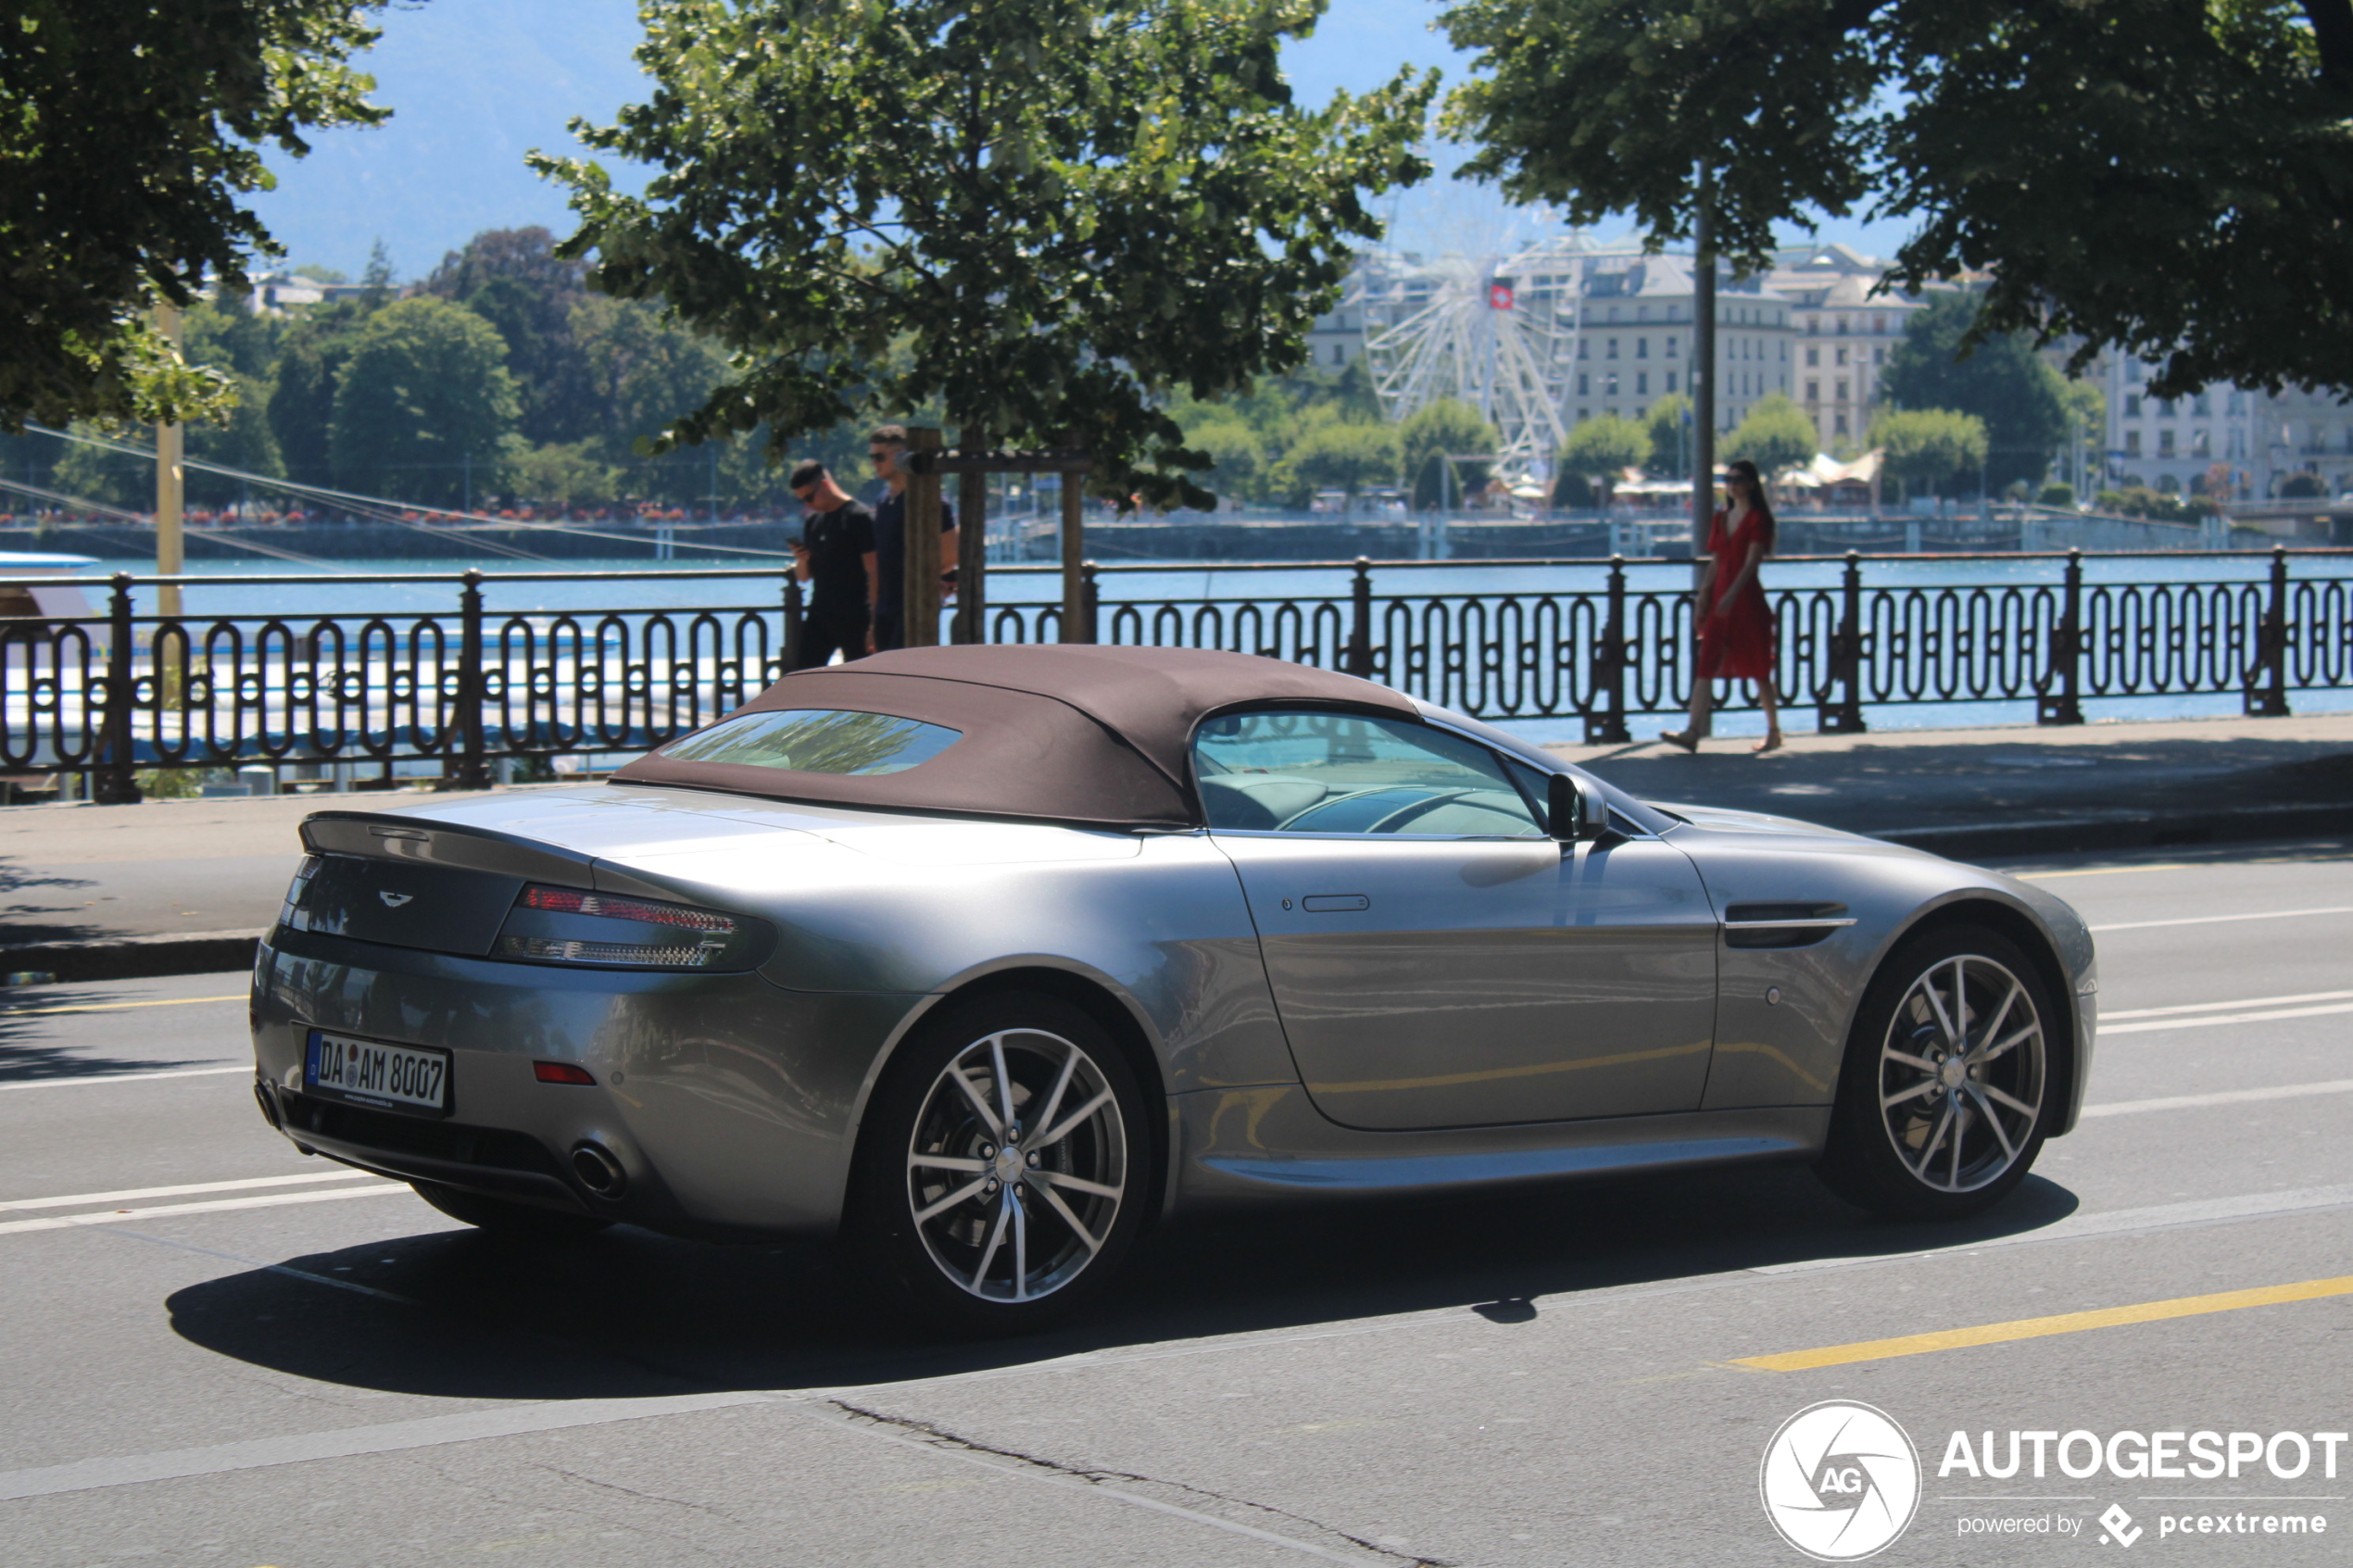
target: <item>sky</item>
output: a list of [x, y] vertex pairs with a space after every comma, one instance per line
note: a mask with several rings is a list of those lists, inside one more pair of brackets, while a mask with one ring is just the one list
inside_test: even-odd
[[[384, 38], [362, 64], [378, 78], [377, 99], [396, 111], [386, 127], [320, 133], [307, 159], [270, 155], [279, 187], [252, 198], [254, 207], [289, 250], [291, 263], [326, 265], [357, 278], [380, 237], [398, 277], [418, 278], [479, 230], [540, 224], [563, 234], [570, 225], [560, 194], [523, 167], [526, 151], [577, 152], [565, 125], [576, 115], [599, 122], [644, 94], [645, 81], [630, 55], [639, 36], [635, 0], [397, 0], [381, 18]], [[1316, 34], [1286, 48], [1285, 69], [1303, 102], [1325, 103], [1335, 89], [1364, 91], [1389, 80], [1403, 62], [1440, 66], [1450, 84], [1466, 76], [1468, 62], [1431, 29], [1441, 0], [1332, 0]], [[1546, 214], [1510, 208], [1488, 187], [1449, 178], [1460, 150], [1434, 147], [1440, 175], [1393, 202], [1391, 244], [1404, 250], [1485, 252], [1561, 232]], [[1898, 225], [1829, 220], [1817, 236], [1884, 256], [1903, 238]], [[1604, 228], [1595, 237], [1615, 240], [1624, 232]]]

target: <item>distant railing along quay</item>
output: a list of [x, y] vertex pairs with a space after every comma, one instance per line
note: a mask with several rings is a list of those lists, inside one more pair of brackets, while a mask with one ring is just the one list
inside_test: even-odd
[[[386, 574], [371, 583], [447, 585], [450, 611], [206, 616], [134, 613], [134, 589], [350, 585], [348, 576], [113, 577], [105, 614], [83, 620], [0, 619], [0, 772], [87, 772], [99, 801], [136, 800], [140, 769], [262, 764], [393, 766], [434, 760], [455, 785], [486, 785], [497, 759], [618, 755], [646, 750], [733, 710], [792, 666], [801, 625], [801, 587], [770, 570]], [[2292, 692], [2353, 684], [2353, 576], [2309, 570], [2346, 564], [2353, 550], [2276, 550], [2257, 579], [2086, 581], [2085, 560], [2149, 560], [2133, 555], [1831, 557], [1834, 582], [1775, 591], [1782, 702], [1815, 708], [1823, 731], [1859, 732], [1878, 707], [1964, 702], [2031, 702], [2039, 723], [2080, 724], [2092, 699], [2236, 695], [2248, 714], [2286, 715]], [[1680, 572], [1666, 586], [1632, 586], [1625, 560], [1581, 564], [1601, 581], [1591, 588], [1528, 589], [1525, 573], [1562, 561], [1372, 563], [1365, 561], [1218, 567], [1219, 578], [1327, 571], [1340, 590], [1239, 597], [1119, 596], [1124, 579], [1172, 568], [1088, 566], [1088, 642], [1229, 649], [1349, 671], [1484, 719], [1579, 719], [1589, 743], [1626, 742], [1634, 717], [1681, 713], [1689, 698], [1692, 605]], [[725, 607], [491, 611], [485, 589], [628, 583], [708, 585]], [[1062, 640], [1059, 605], [999, 602], [988, 608], [988, 639], [1005, 644]], [[1988, 564], [1984, 582], [1918, 582], [1920, 562]], [[1441, 587], [1468, 574], [1499, 579], [1493, 591]], [[2016, 581], [2020, 562], [2047, 563], [2039, 580]]]

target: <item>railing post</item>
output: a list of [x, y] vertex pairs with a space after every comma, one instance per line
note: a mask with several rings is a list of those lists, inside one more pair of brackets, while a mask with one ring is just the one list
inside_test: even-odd
[[804, 608], [802, 588], [795, 571], [787, 568], [784, 579], [781, 657], [783, 671], [789, 672], [799, 668], [804, 628]]
[[2038, 704], [2037, 723], [2044, 725], [2078, 725], [2084, 722], [2080, 705], [2081, 656], [2082, 644], [2082, 556], [2080, 549], [2070, 548], [2065, 571], [2061, 617], [2052, 637], [2050, 665]]
[[485, 759], [483, 709], [486, 697], [484, 666], [481, 571], [470, 569], [462, 575], [460, 650], [457, 699], [454, 773], [445, 762], [445, 773], [457, 789], [485, 789], [491, 784]]
[[1863, 734], [1867, 729], [1860, 704], [1860, 668], [1862, 657], [1861, 607], [1862, 578], [1859, 552], [1850, 550], [1846, 555], [1842, 587], [1841, 624], [1831, 639], [1830, 653], [1830, 685], [1838, 695], [1818, 703], [1818, 730], [1825, 734]]
[[133, 671], [133, 636], [131, 574], [118, 572], [111, 577], [110, 633], [107, 671], [105, 682], [106, 706], [101, 734], [94, 736], [92, 799], [96, 804], [135, 804], [144, 797], [135, 778], [132, 714], [135, 683]]
[[[1625, 682], [1627, 642], [1625, 628], [1626, 580], [1623, 556], [1612, 554], [1605, 613], [1600, 634], [1591, 649], [1591, 696], [1585, 715], [1585, 744], [1624, 744], [1631, 741], [1625, 716]], [[1615, 538], [1617, 525], [1612, 523], [1612, 533]]]
[[1076, 640], [1090, 645], [1100, 642], [1100, 605], [1098, 573], [1098, 564], [1090, 560], [1081, 563], [1080, 579], [1080, 636]]
[[2286, 689], [2285, 658], [2289, 633], [2286, 612], [2288, 572], [2285, 546], [2273, 546], [2268, 605], [2258, 633], [2256, 667], [2249, 671], [2244, 697], [2244, 712], [2248, 716], [2281, 717], [2290, 716]]
[[1372, 608], [1371, 604], [1370, 559], [1361, 556], [1355, 560], [1352, 590], [1352, 612], [1351, 628], [1345, 653], [1345, 671], [1359, 678], [1372, 679], [1374, 669], [1371, 641]]

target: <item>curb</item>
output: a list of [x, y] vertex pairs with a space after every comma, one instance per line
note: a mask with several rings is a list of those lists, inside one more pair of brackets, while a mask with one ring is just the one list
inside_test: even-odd
[[2254, 841], [2319, 834], [2353, 834], [2353, 802], [2231, 808], [2221, 806], [2211, 811], [2050, 819], [1888, 830], [1869, 835], [1957, 860]]
[[114, 937], [20, 945], [0, 945], [0, 975], [42, 974], [60, 983], [132, 979], [252, 969], [263, 930]]

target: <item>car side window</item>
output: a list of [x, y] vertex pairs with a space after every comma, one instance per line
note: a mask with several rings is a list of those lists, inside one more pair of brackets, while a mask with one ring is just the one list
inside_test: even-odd
[[1495, 756], [1478, 744], [1418, 723], [1395, 719], [1310, 710], [1272, 710], [1214, 717], [1202, 722], [1194, 737], [1195, 775], [1212, 829], [1329, 834], [1536, 837], [1544, 833], [1533, 810]]

